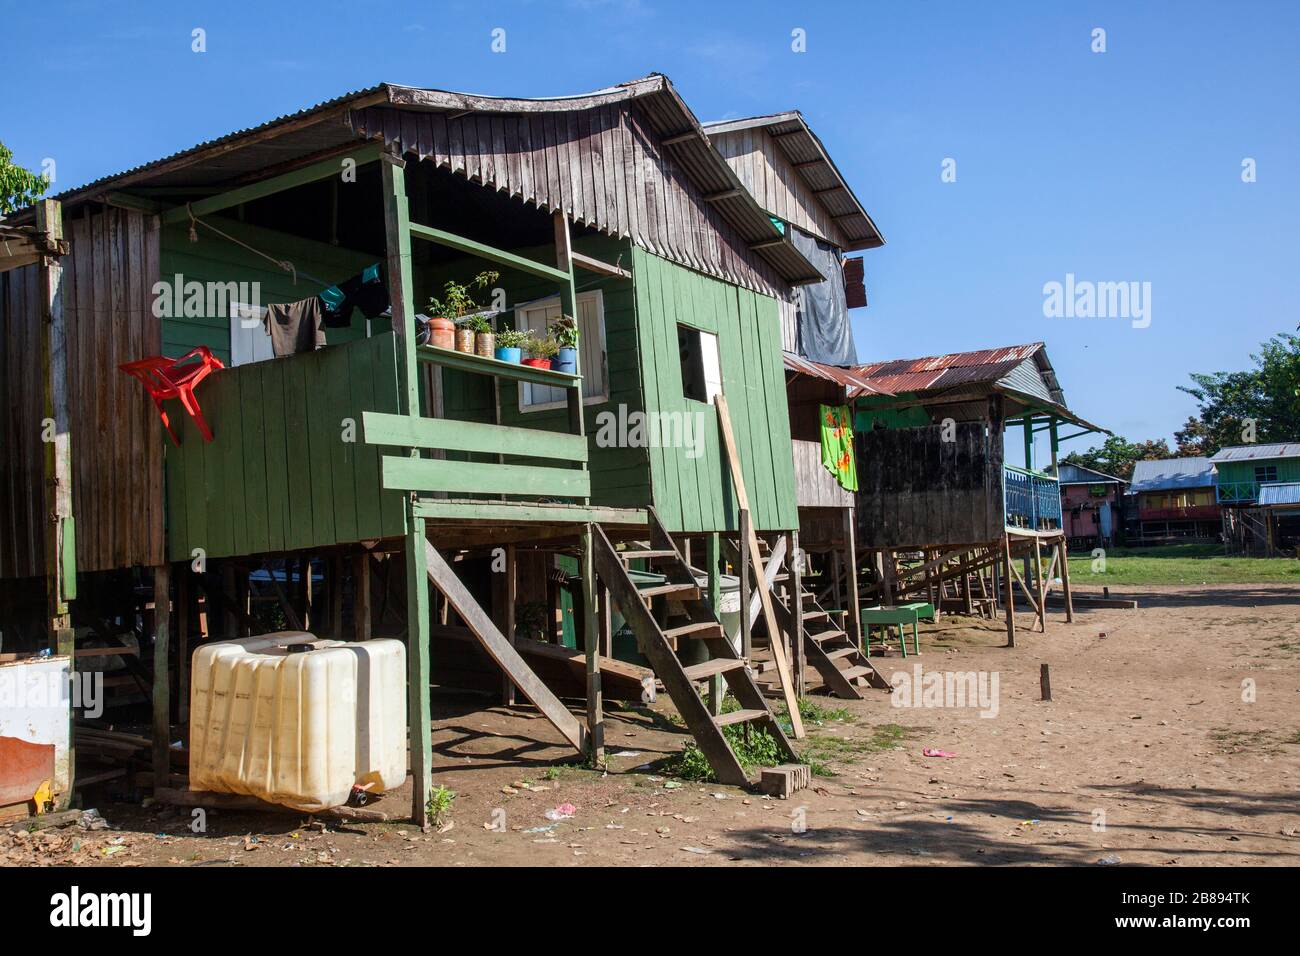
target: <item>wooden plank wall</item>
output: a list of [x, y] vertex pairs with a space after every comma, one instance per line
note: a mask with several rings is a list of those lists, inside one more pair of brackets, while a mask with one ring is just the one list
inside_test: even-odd
[[676, 327], [679, 323], [717, 334], [724, 393], [729, 405], [756, 530], [796, 529], [798, 525], [788, 411], [779, 341], [779, 321], [776, 299], [710, 278], [637, 248], [632, 253], [645, 407], [648, 412], [698, 413], [704, 425], [704, 451], [699, 458], [689, 458], [687, 448], [649, 448], [653, 500], [665, 524], [671, 531], [716, 531], [737, 529], [738, 517], [720, 447], [716, 408], [684, 397]]
[[830, 213], [815, 196], [812, 190], [771, 135], [761, 127], [710, 134], [710, 142], [725, 159], [759, 205], [772, 214], [842, 248], [849, 246], [849, 240], [836, 225]]
[[[380, 491], [380, 448], [362, 442], [361, 413], [365, 410], [397, 412], [395, 339], [392, 332], [308, 353], [246, 365], [212, 374], [201, 386], [197, 396], [215, 439], [205, 443], [191, 419], [176, 410], [183, 423], [180, 448], [169, 444], [166, 459], [168, 502], [168, 553], [172, 561], [189, 560], [197, 547], [210, 558], [283, 552], [401, 535], [404, 525], [400, 493]], [[345, 440], [345, 419], [356, 423], [349, 442]]]
[[44, 444], [41, 439], [43, 412], [42, 377], [38, 361], [33, 361], [40, 353], [40, 266], [29, 265], [0, 274], [0, 393], [5, 401], [0, 409], [0, 578], [31, 577], [44, 575], [44, 524], [41, 488], [43, 478]]
[[353, 128], [364, 135], [382, 134], [384, 139], [471, 180], [492, 186], [549, 211], [563, 210], [578, 225], [589, 225], [613, 237], [631, 237], [638, 246], [675, 262], [766, 295], [776, 295], [786, 284], [756, 255], [717, 210], [702, 200], [698, 190], [664, 151], [637, 105], [619, 102], [568, 113], [502, 114], [473, 114], [450, 122], [444, 113], [418, 113], [376, 106], [351, 112]]
[[797, 504], [800, 508], [811, 507], [842, 508], [854, 506], [855, 494], [841, 486], [832, 473], [822, 464], [821, 441], [793, 440], [792, 445], [795, 475]]
[[[163, 562], [162, 425], [142, 386], [118, 370], [117, 364], [160, 352], [160, 322], [153, 312], [153, 286], [160, 272], [157, 218], [117, 209], [92, 210], [89, 206], [64, 218], [71, 253], [64, 257], [63, 303], [67, 332], [67, 360], [77, 564], [80, 573]], [[4, 507], [0, 507], [0, 577], [42, 575], [39, 519], [41, 392], [37, 266], [7, 273], [0, 288], [0, 309], [4, 310], [2, 342], [4, 374]]]
[[1004, 533], [1005, 520], [1001, 486], [1003, 448], [1001, 432], [990, 433], [982, 422], [957, 423], [953, 441], [942, 441], [942, 425], [857, 432], [856, 445], [860, 486], [857, 498], [858, 544], [859, 549], [920, 547], [987, 542]]

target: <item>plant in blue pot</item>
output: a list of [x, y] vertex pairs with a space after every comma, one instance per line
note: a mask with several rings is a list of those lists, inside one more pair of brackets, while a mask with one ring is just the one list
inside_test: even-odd
[[579, 331], [576, 323], [572, 316], [564, 315], [549, 326], [549, 331], [559, 347], [553, 366], [553, 370], [575, 375], [578, 371], [577, 350]]
[[522, 360], [522, 348], [528, 334], [512, 328], [504, 327], [497, 331], [496, 336], [495, 359], [515, 364], [520, 364]]

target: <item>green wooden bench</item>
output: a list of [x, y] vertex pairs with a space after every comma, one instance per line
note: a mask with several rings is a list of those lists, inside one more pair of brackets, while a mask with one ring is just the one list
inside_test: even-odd
[[904, 627], [910, 624], [912, 630], [914, 653], [920, 655], [919, 642], [918, 623], [920, 619], [935, 620], [935, 612], [931, 603], [919, 602], [888, 607], [876, 606], [861, 609], [861, 620], [863, 633], [864, 653], [870, 657], [871, 630], [873, 626], [880, 626], [884, 634], [881, 640], [882, 647], [885, 646], [889, 627], [897, 626], [901, 652], [904, 658], [908, 656], [906, 645]]

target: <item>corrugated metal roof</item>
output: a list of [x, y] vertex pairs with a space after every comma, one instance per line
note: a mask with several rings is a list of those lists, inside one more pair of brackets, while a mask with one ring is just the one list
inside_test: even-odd
[[1079, 484], [1117, 483], [1124, 484], [1124, 480], [1093, 469], [1068, 463], [1061, 463], [1058, 467], [1058, 483], [1062, 485]]
[[831, 381], [844, 387], [854, 394], [889, 394], [859, 375], [852, 369], [816, 363], [788, 351], [782, 351], [785, 370]]
[[1130, 485], [1130, 493], [1138, 493], [1168, 490], [1211, 487], [1217, 483], [1211, 460], [1203, 456], [1194, 457], [1136, 462]]
[[1289, 505], [1300, 505], [1300, 482], [1261, 483], [1259, 490], [1259, 505], [1264, 506]]
[[1300, 457], [1300, 443], [1286, 442], [1285, 443], [1255, 444], [1223, 448], [1209, 460], [1215, 463], [1238, 461], [1265, 460]]
[[993, 385], [1045, 346], [1041, 342], [1002, 348], [909, 359], [892, 360], [857, 366], [854, 371], [888, 393], [931, 391], [950, 388], [955, 385], [978, 384]]

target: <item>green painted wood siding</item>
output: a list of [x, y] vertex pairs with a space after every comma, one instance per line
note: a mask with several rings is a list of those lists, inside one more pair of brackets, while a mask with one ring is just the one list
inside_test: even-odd
[[636, 248], [630, 250], [636, 301], [637, 327], [646, 411], [698, 415], [703, 424], [704, 451], [693, 459], [688, 448], [650, 448], [649, 453], [653, 501], [668, 529], [678, 531], [735, 530], [739, 522], [727, 467], [722, 457], [716, 407], [685, 398], [677, 336], [678, 323], [717, 334], [722, 378], [756, 528], [762, 530], [795, 529], [798, 525], [792, 450], [780, 341], [779, 310], [777, 300], [702, 275]]
[[1271, 467], [1276, 469], [1277, 482], [1300, 481], [1300, 458], [1284, 458], [1257, 461], [1250, 460], [1242, 461], [1220, 462], [1215, 465], [1219, 484], [1238, 483], [1250, 483], [1256, 481], [1256, 467]]
[[[188, 223], [164, 227], [161, 239], [161, 280], [171, 284], [176, 273], [201, 282], [259, 282], [261, 304], [295, 301], [322, 292], [323, 286], [300, 275], [296, 286], [291, 275], [260, 256], [200, 226], [197, 243], [190, 243]], [[305, 273], [333, 283], [345, 280], [380, 258], [217, 216], [208, 216], [205, 220], [269, 255], [288, 260]], [[206, 345], [227, 365], [230, 360], [230, 320], [228, 315], [164, 316], [162, 317], [163, 354], [176, 358], [198, 345]], [[349, 329], [327, 329], [327, 341], [332, 345], [365, 337], [364, 325], [359, 320]], [[373, 333], [390, 330], [385, 319], [372, 324]]]
[[[180, 448], [168, 442], [165, 461], [168, 553], [171, 561], [190, 560], [196, 548], [212, 558], [280, 552], [400, 535], [404, 530], [401, 495], [380, 490], [380, 448], [362, 443], [361, 419], [363, 410], [398, 411], [395, 341], [392, 332], [318, 351], [216, 372], [201, 384], [196, 394], [215, 441], [204, 442], [193, 422], [176, 403], [169, 403], [169, 414], [182, 438]], [[344, 441], [345, 418], [354, 421], [353, 441]]]

